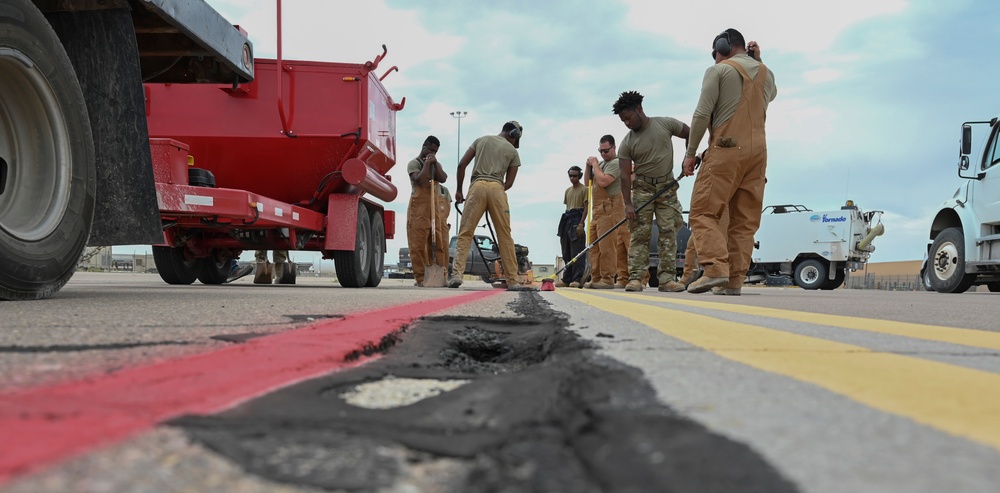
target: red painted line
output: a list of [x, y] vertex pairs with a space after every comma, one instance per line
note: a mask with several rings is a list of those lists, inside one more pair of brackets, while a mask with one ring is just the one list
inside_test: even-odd
[[348, 315], [343, 319], [323, 321], [307, 327], [255, 339], [219, 350], [160, 362], [123, 371], [103, 377], [0, 394], [0, 485], [14, 478], [101, 446], [105, 446], [147, 430], [159, 423], [182, 415], [215, 413], [279, 388], [359, 364], [343, 360], [350, 353], [372, 343], [421, 316], [494, 295], [501, 291], [489, 290], [397, 306], [370, 312]]

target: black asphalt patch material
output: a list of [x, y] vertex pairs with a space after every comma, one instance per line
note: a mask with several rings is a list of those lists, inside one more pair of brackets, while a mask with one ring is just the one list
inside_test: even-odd
[[[240, 464], [245, 470], [272, 480], [335, 490], [376, 491], [413, 478], [420, 467], [445, 458], [459, 465], [447, 478], [437, 478], [435, 492], [749, 492], [776, 493], [797, 491], [796, 487], [747, 446], [715, 434], [658, 402], [653, 390], [640, 371], [598, 354], [594, 346], [568, 330], [566, 317], [551, 310], [537, 293], [522, 293], [512, 307], [525, 318], [439, 317], [422, 318], [405, 332], [383, 358], [360, 367], [289, 387], [215, 416], [179, 418], [171, 423], [185, 428], [194, 439]], [[359, 384], [380, 380], [387, 376], [402, 378], [464, 379], [473, 381], [452, 391], [405, 406], [388, 409], [366, 409], [347, 404], [339, 396]]]
[[38, 353], [71, 352], [98, 351], [128, 349], [144, 347], [187, 345], [192, 343], [184, 341], [155, 341], [152, 342], [118, 343], [96, 344], [66, 345], [54, 345], [22, 346], [18, 345], [10, 346], [0, 346], [0, 353]]

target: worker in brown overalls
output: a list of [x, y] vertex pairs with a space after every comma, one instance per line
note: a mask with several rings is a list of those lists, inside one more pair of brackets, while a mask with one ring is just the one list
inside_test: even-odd
[[[408, 162], [407, 173], [410, 178], [412, 191], [407, 210], [407, 239], [415, 284], [418, 288], [423, 286], [425, 267], [433, 263], [434, 253], [431, 249], [431, 193], [441, 193], [440, 189], [432, 191], [430, 170], [433, 163], [435, 181], [441, 183], [446, 180], [447, 175], [435, 157], [441, 142], [434, 136], [428, 136], [424, 142], [418, 157]], [[441, 218], [442, 206], [448, 207], [440, 194], [437, 199], [438, 210], [435, 212], [437, 240], [436, 265], [447, 267], [448, 261], [448, 248], [447, 231], [440, 226], [447, 223], [447, 213]]]
[[[598, 150], [601, 156], [600, 161], [595, 155], [588, 158], [584, 179], [589, 183], [593, 179], [592, 191], [593, 207], [592, 220], [590, 226], [590, 237], [592, 242], [614, 227], [625, 218], [624, 204], [621, 192], [621, 176], [614, 137], [609, 134], [600, 138]], [[618, 230], [592, 246], [590, 253], [591, 275], [592, 281], [585, 284], [584, 288], [597, 289], [610, 289], [616, 286], [616, 277], [619, 273], [618, 268], [620, 231], [624, 230], [628, 235], [628, 229], [623, 225]], [[627, 262], [623, 276], [619, 277], [622, 281], [621, 285], [622, 289], [627, 282]], [[627, 241], [624, 248], [627, 261]]]
[[[692, 194], [690, 222], [699, 264], [704, 268], [704, 275], [687, 286], [687, 292], [700, 293], [719, 287], [723, 294], [739, 295], [750, 261], [755, 233], [759, 227], [763, 200], [767, 156], [765, 132], [766, 109], [777, 93], [773, 74], [764, 64], [748, 55], [743, 35], [731, 27], [716, 37], [712, 49], [725, 59], [706, 70], [699, 102], [692, 119], [690, 136], [683, 166], [684, 175], [693, 175], [696, 160], [695, 155], [705, 131], [709, 131], [709, 150], [699, 172]], [[728, 205], [730, 217], [729, 231], [723, 231], [718, 222]]]

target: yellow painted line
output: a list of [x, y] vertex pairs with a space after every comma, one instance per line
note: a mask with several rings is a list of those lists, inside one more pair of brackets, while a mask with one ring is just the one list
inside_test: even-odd
[[931, 325], [847, 316], [742, 305], [726, 303], [699, 301], [657, 296], [608, 292], [601, 293], [627, 299], [636, 299], [716, 310], [795, 321], [813, 324], [833, 326], [939, 342], [944, 342], [987, 349], [1000, 350], [1000, 332]]
[[811, 383], [880, 410], [909, 418], [915, 421], [1000, 450], [1000, 375], [912, 357], [871, 351], [866, 348], [671, 309], [588, 294], [575, 290], [557, 290], [560, 295], [636, 321], [723, 357], [755, 368]]

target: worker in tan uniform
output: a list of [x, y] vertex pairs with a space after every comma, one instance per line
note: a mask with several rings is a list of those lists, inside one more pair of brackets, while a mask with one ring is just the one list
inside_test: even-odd
[[[595, 239], [606, 233], [618, 224], [625, 216], [624, 202], [621, 192], [621, 172], [617, 156], [614, 137], [608, 134], [600, 138], [598, 150], [601, 156], [600, 161], [595, 155], [588, 158], [584, 177], [589, 182], [593, 179], [592, 190], [593, 210], [590, 231], [591, 238]], [[616, 275], [622, 282], [620, 287], [625, 287], [628, 278], [627, 269], [627, 240], [624, 245], [626, 262], [624, 275], [620, 272], [618, 263], [621, 238], [620, 232], [624, 230], [626, 239], [629, 230], [621, 225], [617, 230], [592, 246], [589, 253], [592, 276], [592, 280], [584, 286], [593, 289], [610, 289], [616, 287]]]
[[[517, 149], [524, 129], [517, 121], [510, 121], [504, 124], [499, 134], [482, 136], [474, 141], [458, 163], [454, 199], [457, 204], [465, 203], [465, 210], [461, 217], [452, 274], [448, 284], [450, 288], [457, 288], [461, 286], [468, 255], [476, 228], [484, 213], [489, 213], [495, 227], [504, 276], [509, 290], [524, 290], [520, 283], [514, 243], [511, 232], [510, 209], [506, 192], [512, 187], [521, 163]], [[464, 194], [462, 189], [466, 169], [474, 159], [468, 198]]]
[[[724, 58], [706, 71], [698, 105], [692, 118], [691, 132], [683, 165], [683, 173], [688, 176], [694, 173], [697, 149], [705, 132], [709, 131], [709, 148], [692, 192], [690, 221], [699, 263], [704, 268], [704, 275], [687, 286], [687, 292], [702, 293], [719, 286], [722, 294], [739, 295], [750, 262], [754, 236], [759, 226], [763, 200], [767, 156], [765, 130], [766, 108], [777, 92], [773, 74], [764, 64], [748, 55], [743, 35], [731, 27], [715, 38], [712, 48]], [[730, 220], [727, 231], [721, 230], [720, 221], [725, 207], [729, 208]]]
[[[408, 204], [406, 225], [407, 231], [407, 238], [415, 284], [418, 288], [423, 286], [426, 265], [434, 264], [436, 258], [436, 265], [444, 266], [448, 265], [448, 248], [447, 231], [443, 231], [442, 225], [447, 223], [447, 205], [445, 205], [443, 223], [441, 211], [442, 200], [440, 189], [432, 190], [431, 183], [432, 179], [439, 183], [444, 182], [448, 176], [436, 158], [436, 154], [440, 146], [440, 141], [434, 136], [428, 136], [425, 140], [418, 156], [410, 161], [407, 166], [407, 173], [411, 181], [411, 196]], [[439, 193], [435, 214], [437, 239], [436, 252], [432, 251], [431, 224], [431, 193]], [[431, 173], [433, 167], [433, 179]]]

